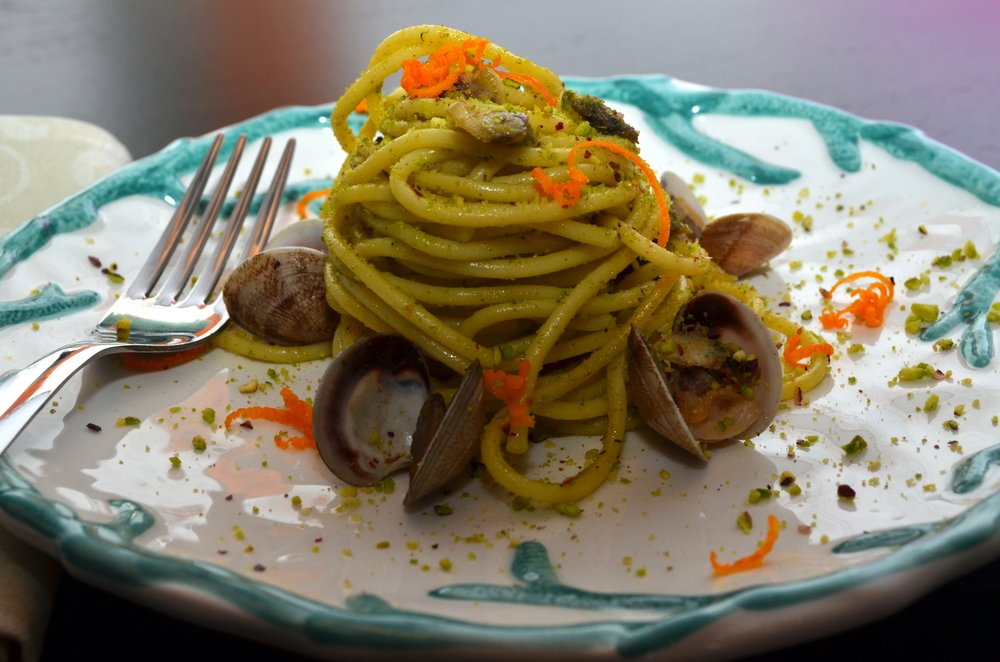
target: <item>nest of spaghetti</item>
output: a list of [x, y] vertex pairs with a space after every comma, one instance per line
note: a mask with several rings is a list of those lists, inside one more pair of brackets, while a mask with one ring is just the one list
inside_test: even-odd
[[[762, 298], [717, 266], [697, 241], [698, 235], [639, 155], [637, 131], [600, 99], [569, 92], [555, 74], [486, 40], [441, 26], [418, 26], [395, 33], [378, 46], [364, 74], [340, 97], [331, 116], [334, 134], [348, 155], [322, 211], [330, 256], [325, 268], [326, 297], [340, 319], [333, 342], [336, 359], [316, 398], [316, 438], [323, 459], [343, 479], [359, 485], [411, 463], [411, 483], [420, 467], [477, 457], [497, 484], [526, 499], [551, 504], [574, 502], [595, 491], [615, 469], [627, 431], [645, 424], [702, 460], [704, 443], [756, 435], [771, 422], [783, 390], [801, 388], [804, 371], [783, 371], [772, 332], [783, 321], [767, 317]], [[535, 475], [523, 458], [533, 440], [566, 435], [600, 436], [600, 449], [587, 455], [576, 475], [556, 481]], [[413, 431], [435, 417], [423, 403], [403, 422], [391, 422], [382, 403], [366, 415], [346, 415], [386, 396], [390, 379], [402, 380], [404, 392], [414, 383], [441, 402], [460, 401], [434, 431]], [[410, 371], [414, 353], [364, 342], [398, 337], [428, 363], [417, 380]], [[373, 389], [360, 388], [358, 372], [377, 375]], [[356, 133], [350, 126], [357, 110], [367, 113]], [[410, 503], [427, 495], [424, 490], [406, 497]], [[438, 488], [450, 475], [426, 483]]]

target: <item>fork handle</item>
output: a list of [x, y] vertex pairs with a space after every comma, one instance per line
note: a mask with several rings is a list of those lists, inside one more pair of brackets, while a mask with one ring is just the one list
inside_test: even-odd
[[0, 382], [0, 450], [1, 456], [17, 436], [66, 381], [86, 364], [100, 355], [120, 351], [120, 347], [112, 344], [101, 344], [79, 343], [62, 347], [43, 357]]

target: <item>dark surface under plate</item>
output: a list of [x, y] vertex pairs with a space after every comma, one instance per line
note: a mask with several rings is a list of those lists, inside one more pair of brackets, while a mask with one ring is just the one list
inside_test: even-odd
[[[988, 0], [952, 2], [844, 0], [836, 3], [775, 0], [734, 3], [717, 0], [615, 2], [610, 12], [606, 3], [512, 1], [506, 2], [340, 2], [182, 1], [137, 3], [123, 0], [54, 1], [0, 0], [0, 113], [61, 115], [97, 123], [122, 140], [136, 158], [157, 151], [178, 136], [197, 135], [283, 105], [324, 103], [333, 99], [353, 80], [380, 39], [396, 29], [415, 23], [443, 23], [488, 37], [563, 74], [598, 76], [628, 73], [662, 73], [722, 88], [763, 88], [840, 107], [858, 115], [906, 123], [992, 167], [1000, 168], [1000, 133], [997, 129], [1000, 4]], [[132, 660], [294, 660], [296, 656], [168, 618], [64, 576], [56, 598], [43, 658], [47, 662], [75, 659]], [[913, 659], [978, 657], [993, 628], [1000, 586], [1000, 562], [994, 562], [936, 590], [894, 616], [845, 633], [762, 657], [769, 659]]]
[[[89, 586], [67, 575], [60, 585], [41, 662], [60, 662], [71, 659], [130, 660], [140, 658], [146, 662], [167, 662], [229, 659], [244, 662], [280, 660], [291, 662], [310, 659], [247, 640], [236, 638], [168, 617]], [[766, 660], [924, 660], [989, 659], [982, 651], [995, 624], [996, 607], [1000, 593], [1000, 561], [996, 561], [932, 592], [915, 604], [885, 619], [841, 634], [747, 659], [762, 662]]]

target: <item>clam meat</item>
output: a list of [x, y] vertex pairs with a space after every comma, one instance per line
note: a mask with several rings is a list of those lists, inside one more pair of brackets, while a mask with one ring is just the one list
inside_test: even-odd
[[482, 142], [500, 144], [515, 144], [525, 142], [531, 135], [529, 120], [527, 114], [507, 110], [502, 107], [467, 101], [456, 101], [450, 105], [446, 112], [449, 119], [458, 127]]
[[777, 412], [782, 383], [782, 370], [776, 346], [767, 328], [755, 313], [735, 298], [721, 292], [704, 292], [693, 297], [679, 312], [672, 331], [650, 342], [633, 327], [629, 341], [629, 398], [648, 425], [669, 440], [700, 459], [706, 459], [701, 444], [754, 437], [768, 427]]

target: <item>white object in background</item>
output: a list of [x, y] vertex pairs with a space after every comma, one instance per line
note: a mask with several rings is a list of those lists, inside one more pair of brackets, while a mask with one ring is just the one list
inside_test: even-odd
[[0, 231], [4, 232], [81, 189], [108, 173], [131, 161], [131, 156], [125, 147], [104, 129], [84, 122], [62, 118], [0, 115]]
[[[92, 124], [65, 118], [0, 115], [0, 236], [49, 207], [131, 161], [129, 151], [108, 132]], [[40, 658], [43, 640], [58, 575], [58, 563], [13, 536], [0, 527], [0, 602], [0, 659], [17, 659], [32, 662]]]

